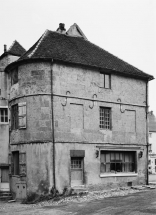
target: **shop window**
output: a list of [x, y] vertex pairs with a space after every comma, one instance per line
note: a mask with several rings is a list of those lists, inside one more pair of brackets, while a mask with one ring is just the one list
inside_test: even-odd
[[0, 108], [0, 123], [8, 123], [8, 108]]
[[12, 130], [14, 130], [20, 128], [26, 128], [26, 102], [22, 102], [24, 103], [19, 103], [12, 106], [11, 109], [11, 126]]
[[135, 172], [135, 152], [130, 152], [112, 151], [101, 151], [101, 173], [116, 173], [114, 174], [121, 173], [130, 173]]
[[107, 74], [100, 73], [100, 87], [107, 89], [111, 89], [111, 76]]
[[99, 125], [100, 129], [109, 129], [110, 131], [111, 127], [111, 109], [110, 108], [100, 107], [100, 124]]

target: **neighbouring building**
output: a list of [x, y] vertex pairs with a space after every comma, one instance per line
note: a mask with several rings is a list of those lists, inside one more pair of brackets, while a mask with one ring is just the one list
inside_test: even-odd
[[8, 161], [9, 147], [9, 126], [8, 107], [8, 100], [7, 81], [7, 77], [5, 72], [4, 71], [7, 65], [18, 59], [25, 51], [25, 49], [16, 41], [14, 41], [11, 47], [7, 50], [7, 46], [5, 44], [4, 47], [4, 52], [0, 57], [0, 191], [8, 191], [10, 190], [9, 183], [9, 165]]
[[5, 70], [8, 78], [9, 100], [9, 108], [11, 112], [10, 143], [10, 180], [11, 190], [16, 198], [24, 198], [27, 196], [31, 197], [35, 194], [48, 194], [51, 190], [56, 189], [61, 193], [65, 188], [70, 187], [84, 186], [89, 189], [100, 188], [107, 186], [145, 184], [147, 183], [148, 169], [148, 156], [147, 147], [148, 139], [147, 116], [147, 104], [148, 81], [152, 80], [153, 76], [147, 74], [118, 58], [87, 40], [87, 38], [77, 24], [72, 25], [67, 32], [63, 24], [60, 24], [56, 32], [47, 30], [33, 46], [22, 56], [16, 61], [10, 64]]
[[156, 118], [153, 112], [154, 111], [150, 111], [148, 114], [149, 122], [149, 173], [155, 174], [156, 172]]

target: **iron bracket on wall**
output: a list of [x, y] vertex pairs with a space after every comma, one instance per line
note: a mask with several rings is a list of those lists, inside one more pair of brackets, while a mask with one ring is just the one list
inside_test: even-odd
[[118, 97], [117, 101], [120, 102], [120, 112], [123, 113], [126, 111], [122, 109], [124, 108], [123, 107], [121, 103], [121, 99], [119, 98]]
[[[93, 102], [92, 106], [89, 105], [89, 108], [92, 109], [93, 109], [94, 105], [94, 100], [91, 102]], [[95, 99], [95, 96], [97, 99], [97, 95], [95, 94], [93, 94], [93, 99]]]
[[[65, 104], [61, 103], [64, 108], [67, 104], [67, 98], [66, 96]], [[70, 92], [70, 91], [66, 91], [66, 95], [71, 93]]]

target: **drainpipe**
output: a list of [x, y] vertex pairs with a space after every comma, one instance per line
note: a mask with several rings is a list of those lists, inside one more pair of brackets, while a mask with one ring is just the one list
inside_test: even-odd
[[53, 64], [53, 58], [51, 61], [51, 110], [52, 118], [51, 116], [52, 122], [52, 135], [53, 151], [53, 187], [56, 191], [56, 187], [55, 174], [55, 139], [54, 124], [54, 112], [53, 105], [54, 107], [53, 97], [54, 99], [53, 92], [53, 68], [52, 70]]
[[147, 148], [146, 154], [147, 162], [147, 174], [146, 185], [150, 184], [149, 183], [149, 179], [148, 166], [148, 155], [149, 157], [148, 152], [149, 139], [148, 128], [148, 82], [147, 80], [146, 87], [146, 142], [147, 146], [146, 144]]

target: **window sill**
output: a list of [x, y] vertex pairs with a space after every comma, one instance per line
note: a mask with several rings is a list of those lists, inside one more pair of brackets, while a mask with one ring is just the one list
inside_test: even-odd
[[100, 178], [109, 177], [133, 177], [138, 175], [138, 173], [115, 173], [117, 174], [113, 173], [110, 173], [106, 174], [102, 173], [101, 175], [100, 173]]
[[100, 90], [101, 89], [111, 90], [111, 88], [107, 88], [99, 86]]
[[0, 122], [0, 124], [6, 125], [10, 123], [8, 122]]

